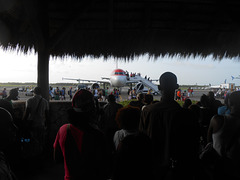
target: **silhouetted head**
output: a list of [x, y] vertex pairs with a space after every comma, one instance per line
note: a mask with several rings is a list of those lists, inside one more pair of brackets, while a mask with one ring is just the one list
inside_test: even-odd
[[184, 101], [183, 108], [184, 108], [188, 109], [189, 107], [192, 103], [191, 99], [187, 99]]
[[213, 91], [209, 91], [208, 94], [208, 96], [210, 100], [216, 98], [214, 96], [214, 92]]
[[10, 90], [8, 99], [13, 100], [17, 100], [18, 98], [18, 88], [15, 88]]
[[149, 104], [153, 101], [153, 95], [151, 94], [145, 94], [144, 99], [144, 103]]
[[209, 107], [209, 99], [207, 95], [203, 94], [200, 98], [201, 105], [204, 107]]
[[108, 102], [110, 102], [111, 103], [116, 101], [116, 99], [114, 95], [113, 94], [109, 94], [111, 95], [108, 95]]
[[144, 95], [142, 93], [138, 93], [137, 95], [137, 99], [140, 101], [142, 101], [144, 99]]
[[93, 112], [95, 110], [95, 106], [93, 94], [87, 90], [83, 89], [81, 89], [77, 91], [74, 96], [72, 101], [72, 105], [73, 109], [77, 112]]
[[175, 90], [180, 86], [177, 83], [177, 79], [176, 75], [170, 72], [166, 72], [162, 74], [159, 79], [160, 84], [159, 87], [158, 87], [161, 92], [162, 96], [161, 97], [161, 101], [165, 101], [174, 100], [174, 98]]
[[37, 86], [37, 87], [34, 88], [34, 93], [37, 95], [41, 95], [41, 88]]
[[164, 91], [173, 91], [179, 87], [179, 85], [177, 83], [177, 79], [176, 75], [170, 72], [166, 72], [162, 74], [159, 79], [160, 84], [159, 86], [159, 90]]
[[240, 114], [240, 91], [234, 91], [236, 92], [232, 92], [229, 97], [229, 105], [231, 109], [231, 113], [236, 113]]
[[11, 114], [5, 109], [0, 107], [0, 149], [4, 149], [6, 147], [10, 144], [14, 142], [16, 138], [17, 128], [13, 122], [13, 120]]
[[191, 104], [188, 108], [198, 117], [196, 118], [200, 117], [200, 106], [196, 104]]
[[90, 123], [95, 123], [96, 119], [96, 113], [97, 109], [96, 108], [94, 98], [92, 93], [85, 89], [79, 89], [75, 94], [72, 100], [72, 108], [68, 109], [68, 119], [70, 123], [78, 127], [84, 127]]
[[140, 114], [141, 112], [139, 108], [130, 106], [129, 106], [119, 109], [116, 115], [116, 120], [120, 128], [122, 128], [128, 130], [133, 130], [138, 129], [140, 118]]

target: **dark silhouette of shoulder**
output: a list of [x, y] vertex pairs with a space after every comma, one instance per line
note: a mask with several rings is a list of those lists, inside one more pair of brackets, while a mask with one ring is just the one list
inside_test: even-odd
[[121, 142], [117, 151], [114, 166], [114, 172], [113, 179], [123, 180], [130, 179], [139, 179], [141, 180], [152, 179], [152, 149], [151, 142], [150, 138], [146, 135], [142, 133], [136, 133], [131, 135], [127, 135]]

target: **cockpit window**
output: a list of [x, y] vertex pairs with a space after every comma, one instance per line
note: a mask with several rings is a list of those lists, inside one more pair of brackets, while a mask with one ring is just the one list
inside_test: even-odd
[[115, 75], [124, 75], [124, 72], [115, 72]]

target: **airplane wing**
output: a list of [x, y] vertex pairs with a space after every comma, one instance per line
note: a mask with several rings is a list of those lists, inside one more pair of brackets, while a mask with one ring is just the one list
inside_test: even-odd
[[110, 78], [106, 77], [100, 77], [103, 79], [110, 80]]
[[83, 79], [71, 78], [64, 78], [63, 76], [62, 80], [75, 80], [79, 82], [79, 83], [82, 82], [90, 82], [88, 83], [92, 82], [95, 83], [93, 82], [98, 83], [110, 83], [110, 81], [94, 80]]
[[221, 86], [219, 85], [212, 85], [214, 86], [209, 86], [209, 88], [216, 89], [221, 88]]

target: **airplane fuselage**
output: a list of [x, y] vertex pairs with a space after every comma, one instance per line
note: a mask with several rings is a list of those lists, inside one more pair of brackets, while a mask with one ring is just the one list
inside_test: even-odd
[[117, 88], [126, 86], [127, 82], [127, 76], [125, 72], [121, 69], [117, 69], [113, 70], [109, 78], [101, 78], [103, 79], [107, 79], [107, 81], [90, 80], [84, 79], [79, 79], [67, 78], [63, 78], [61, 79], [70, 80], [77, 80], [80, 84], [80, 81], [94, 82], [95, 83], [91, 86], [98, 84], [99, 83], [111, 83], [109, 84], [113, 87], [117, 87]]
[[126, 86], [127, 78], [126, 74], [124, 73], [126, 72], [121, 69], [116, 69], [111, 73], [110, 80], [111, 86], [116, 87], [121, 87]]

